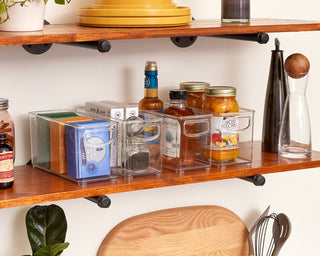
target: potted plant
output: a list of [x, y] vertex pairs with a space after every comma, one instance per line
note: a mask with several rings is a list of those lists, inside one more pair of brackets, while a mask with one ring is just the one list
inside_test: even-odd
[[[27, 232], [28, 238], [32, 249], [32, 256], [59, 256], [70, 244], [65, 242], [65, 238], [67, 229], [67, 223], [65, 215], [63, 209], [56, 205], [53, 204], [48, 206], [35, 206], [30, 209], [29, 210], [26, 215], [26, 222]], [[31, 255], [23, 255], [26, 256], [31, 256]]]
[[[42, 30], [44, 21], [45, 6], [48, 0], [0, 0], [0, 30], [5, 31], [33, 31]], [[64, 5], [67, 1], [68, 4], [71, 0], [54, 0], [56, 4]]]

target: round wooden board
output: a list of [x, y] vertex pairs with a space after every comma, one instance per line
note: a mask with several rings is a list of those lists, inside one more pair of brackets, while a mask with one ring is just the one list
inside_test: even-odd
[[107, 234], [100, 247], [97, 256], [181, 256], [205, 256], [209, 255], [230, 256], [248, 256], [249, 252], [248, 237], [248, 231], [245, 225], [239, 217], [231, 211], [225, 208], [217, 206], [191, 206], [162, 210], [148, 213], [132, 217], [123, 221], [116, 226]]
[[190, 8], [184, 7], [177, 7], [179, 8], [171, 9], [103, 9], [83, 8], [79, 8], [78, 11], [78, 15], [80, 16], [95, 17], [167, 17], [182, 16], [186, 16], [190, 15]]
[[179, 26], [188, 24], [191, 20], [191, 16], [164, 17], [97, 17], [77, 16], [77, 22], [81, 25], [86, 26], [109, 27], [156, 27], [175, 26]]
[[92, 4], [91, 7], [97, 9], [170, 9], [178, 7], [176, 5], [172, 3], [173, 4], [168, 4], [150, 5], [112, 5], [96, 4]]

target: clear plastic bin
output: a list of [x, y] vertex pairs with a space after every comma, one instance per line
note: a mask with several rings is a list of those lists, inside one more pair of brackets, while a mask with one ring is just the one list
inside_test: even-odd
[[117, 145], [116, 141], [117, 135], [117, 123], [111, 120], [99, 120], [68, 110], [52, 110], [48, 111], [29, 112], [30, 124], [31, 148], [32, 165], [38, 168], [71, 180], [80, 184], [89, 182], [113, 179], [117, 178], [117, 163], [111, 159], [117, 159]]
[[[148, 113], [145, 113], [139, 117], [133, 116], [125, 120], [116, 119], [112, 118], [112, 120], [118, 123], [118, 140], [117, 138], [118, 146], [118, 172], [125, 177], [131, 177], [143, 175], [158, 174], [162, 173], [162, 164], [161, 137], [161, 123], [162, 119], [161, 117], [157, 117]], [[77, 112], [96, 118], [109, 118], [108, 116], [100, 115], [92, 112], [88, 112], [85, 108], [78, 108]]]
[[[248, 164], [252, 162], [253, 135], [254, 119], [254, 110], [240, 108], [239, 112], [229, 113], [213, 113], [212, 121], [211, 128], [212, 126], [210, 139], [211, 141], [210, 146], [205, 151], [206, 156], [211, 159], [212, 165], [220, 166], [224, 166], [242, 164]], [[218, 128], [215, 123], [216, 118], [224, 120], [217, 122], [220, 126]]]
[[146, 111], [144, 112], [162, 118], [161, 136], [162, 146], [162, 167], [179, 172], [183, 171], [207, 168], [211, 166], [210, 159], [207, 159], [203, 153], [205, 148], [208, 146], [211, 128], [211, 114], [203, 114], [201, 111], [192, 116], [186, 116], [178, 117], [160, 113]]

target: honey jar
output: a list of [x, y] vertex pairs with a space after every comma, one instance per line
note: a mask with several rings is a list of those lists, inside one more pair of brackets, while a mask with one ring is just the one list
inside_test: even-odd
[[205, 99], [205, 94], [204, 96], [205, 89], [209, 87], [211, 85], [210, 84], [206, 82], [191, 81], [189, 82], [184, 82], [180, 83], [180, 89], [186, 90], [187, 92], [187, 103], [188, 107], [201, 108]]
[[211, 86], [205, 90], [205, 100], [202, 108], [213, 113], [213, 118], [212, 116], [210, 143], [209, 142], [210, 148], [206, 148], [204, 154], [209, 159], [211, 155], [211, 161], [221, 163], [228, 162], [236, 159], [239, 153], [239, 142], [238, 123], [235, 112], [239, 112], [239, 106], [236, 100], [236, 88], [229, 86]]

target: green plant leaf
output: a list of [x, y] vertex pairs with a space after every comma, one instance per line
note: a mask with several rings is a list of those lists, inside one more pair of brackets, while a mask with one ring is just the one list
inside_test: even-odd
[[42, 248], [36, 252], [35, 251], [34, 256], [56, 256], [60, 255], [63, 251], [65, 249], [69, 246], [69, 243], [60, 243], [56, 244]]
[[27, 232], [29, 240], [32, 250], [33, 254], [43, 247], [50, 246], [59, 243], [64, 243], [67, 229], [67, 223], [65, 215], [63, 209], [58, 206], [53, 204], [48, 206], [35, 206], [30, 209], [27, 213], [26, 218], [26, 222]]
[[55, 3], [58, 4], [65, 5], [65, 0], [55, 0]]
[[6, 6], [4, 1], [0, 1], [0, 15], [6, 12]]

